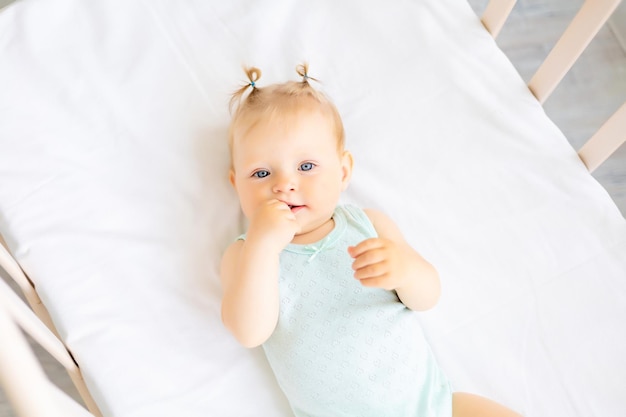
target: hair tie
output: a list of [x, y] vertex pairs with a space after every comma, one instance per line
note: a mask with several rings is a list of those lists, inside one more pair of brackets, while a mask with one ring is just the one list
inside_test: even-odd
[[253, 88], [255, 88], [255, 84], [256, 85], [254, 81], [252, 81], [248, 84]]

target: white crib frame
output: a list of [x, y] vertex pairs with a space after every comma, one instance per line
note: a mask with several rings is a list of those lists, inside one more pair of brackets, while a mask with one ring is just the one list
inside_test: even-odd
[[[69, 417], [102, 416], [83, 379], [80, 368], [69, 351], [60, 339], [45, 307], [38, 296], [34, 285], [7, 250], [5, 243], [0, 235], [0, 265], [20, 288], [29, 304], [30, 308], [17, 296], [4, 280], [0, 280], [0, 334], [4, 335], [0, 348], [0, 382], [19, 417], [60, 416]], [[586, 0], [550, 53], [527, 85], [541, 104], [546, 100], [622, 0]], [[591, 173], [626, 141], [626, 101], [582, 147], [578, 154]], [[45, 374], [20, 328], [29, 335], [56, 359], [68, 372], [89, 412], [52, 384]], [[498, 35], [514, 6], [517, 0], [490, 0], [481, 18], [484, 25], [494, 38]]]

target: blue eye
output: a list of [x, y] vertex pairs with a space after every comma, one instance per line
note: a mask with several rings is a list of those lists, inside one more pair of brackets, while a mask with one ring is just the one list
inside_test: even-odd
[[253, 177], [260, 178], [264, 178], [268, 176], [269, 176], [269, 171], [265, 170], [260, 170], [253, 173]]
[[314, 164], [312, 163], [308, 162], [306, 163], [302, 163], [300, 166], [300, 170], [303, 171], [310, 171], [312, 168], [313, 170]]

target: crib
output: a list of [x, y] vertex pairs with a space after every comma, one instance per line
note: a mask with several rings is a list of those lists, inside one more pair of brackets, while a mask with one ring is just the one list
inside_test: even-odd
[[[541, 106], [617, 6], [620, 0], [587, 0], [528, 85], [494, 42], [516, 1], [490, 1], [480, 19], [464, 0], [378, 1], [341, 2], [156, 0], [32, 0], [13, 3], [0, 14], [0, 266], [21, 290], [28, 305], [0, 279], [0, 384], [19, 417], [60, 416], [291, 416], [260, 349], [242, 349], [220, 324], [218, 264], [225, 246], [246, 228], [228, 179], [228, 97], [243, 80], [242, 64], [262, 67], [266, 84], [294, 78], [294, 67], [305, 59], [341, 112], [356, 165], [344, 202], [385, 210], [402, 227], [408, 241], [439, 269], [444, 292], [438, 307], [417, 315], [437, 357], [455, 389], [488, 396], [527, 416], [621, 416], [626, 406], [626, 336], [626, 221], [610, 197], [590, 174], [626, 141], [626, 103], [576, 152]], [[79, 404], [49, 381], [24, 336], [25, 331], [67, 370], [85, 404]]]

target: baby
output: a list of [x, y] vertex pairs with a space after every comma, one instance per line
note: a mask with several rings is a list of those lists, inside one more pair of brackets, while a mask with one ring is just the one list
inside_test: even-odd
[[261, 74], [257, 68], [247, 68], [249, 83], [234, 94], [230, 107], [235, 109], [229, 132], [231, 159], [230, 181], [238, 194], [242, 210], [249, 222], [248, 231], [230, 246], [222, 258], [221, 275], [223, 289], [222, 318], [225, 325], [243, 346], [250, 347], [262, 345], [274, 373], [296, 416], [412, 417], [441, 416], [518, 416], [511, 411], [489, 400], [471, 394], [453, 393], [446, 377], [437, 364], [413, 312], [433, 308], [440, 295], [440, 283], [436, 269], [407, 244], [396, 224], [382, 212], [337, 204], [351, 177], [354, 158], [344, 147], [344, 128], [337, 109], [327, 97], [312, 86], [306, 64], [296, 68], [302, 80], [259, 88], [256, 84]]

